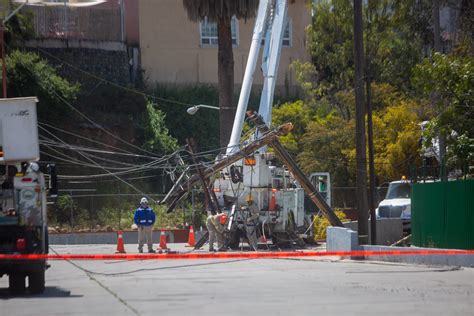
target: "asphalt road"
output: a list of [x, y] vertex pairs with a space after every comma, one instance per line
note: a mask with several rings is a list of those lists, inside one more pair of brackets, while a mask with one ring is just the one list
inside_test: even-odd
[[[184, 315], [352, 315], [474, 315], [474, 268], [433, 267], [341, 260], [337, 258], [321, 258], [317, 259], [208, 260], [134, 261], [50, 261], [51, 267], [47, 272], [47, 287], [44, 294], [13, 297], [8, 294], [8, 281], [6, 277], [0, 278], [0, 310], [2, 315]], [[59, 253], [113, 253], [114, 247], [109, 245], [92, 246], [54, 246]]]

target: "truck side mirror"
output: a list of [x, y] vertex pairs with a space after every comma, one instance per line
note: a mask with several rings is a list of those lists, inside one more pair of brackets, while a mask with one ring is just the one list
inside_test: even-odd
[[58, 182], [57, 177], [56, 168], [55, 164], [48, 164], [47, 166], [48, 172], [50, 176], [49, 187], [49, 195], [52, 196], [57, 196], [58, 194]]

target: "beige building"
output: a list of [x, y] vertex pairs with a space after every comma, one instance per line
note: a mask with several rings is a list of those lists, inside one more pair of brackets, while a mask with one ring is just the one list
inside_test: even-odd
[[[149, 82], [182, 84], [205, 83], [217, 84], [217, 30], [215, 24], [211, 24], [206, 21], [196, 23], [189, 20], [181, 0], [139, 0], [139, 17], [141, 64], [145, 72], [145, 77]], [[294, 60], [309, 61], [309, 55], [306, 50], [306, 42], [305, 27], [311, 23], [310, 7], [307, 0], [289, 0], [288, 11], [288, 23], [283, 41], [278, 78], [278, 86], [282, 87], [286, 85], [292, 89], [296, 86], [294, 71], [289, 67]], [[232, 28], [234, 43], [234, 63], [235, 83], [238, 85], [242, 83], [254, 25], [254, 18], [246, 21], [234, 19]], [[264, 82], [261, 73], [257, 69], [254, 80], [254, 84], [260, 85]]]

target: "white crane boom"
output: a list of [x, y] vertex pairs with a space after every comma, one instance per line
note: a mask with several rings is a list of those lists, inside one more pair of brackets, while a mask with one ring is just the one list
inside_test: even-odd
[[257, 61], [263, 37], [265, 40], [265, 46], [262, 58], [262, 70], [264, 78], [264, 85], [260, 102], [259, 113], [264, 119], [267, 125], [270, 126], [271, 116], [271, 110], [280, 56], [284, 27], [286, 24], [287, 0], [262, 0], [260, 1], [247, 63], [236, 113], [233, 125], [231, 137], [225, 154], [229, 155], [238, 151], [242, 129], [247, 108]]

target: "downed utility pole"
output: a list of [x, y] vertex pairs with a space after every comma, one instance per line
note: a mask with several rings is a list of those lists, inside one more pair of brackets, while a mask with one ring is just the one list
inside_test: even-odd
[[200, 178], [204, 192], [206, 202], [209, 203], [210, 210], [212, 215], [218, 214], [219, 208], [217, 201], [217, 198], [214, 192], [210, 188], [207, 178], [205, 178], [203, 174], [202, 165], [196, 160], [195, 155], [195, 142], [192, 138], [186, 140], [191, 157], [193, 162], [197, 167], [198, 174]]
[[[188, 172], [190, 169], [189, 165], [181, 174], [178, 179], [174, 182], [173, 186], [160, 203], [162, 203], [163, 200], [168, 200], [173, 192], [177, 190], [177, 188], [179, 188], [183, 189], [181, 184], [184, 178], [185, 178], [189, 179]], [[179, 157], [179, 161], [183, 163], [184, 165], [184, 163], [181, 158], [182, 157]]]
[[[208, 178], [217, 172], [238, 161], [251, 154], [258, 149], [268, 144], [279, 136], [287, 134], [293, 127], [292, 123], [287, 123], [278, 127], [277, 129], [269, 131], [262, 137], [254, 141], [237, 152], [224, 158], [213, 165], [203, 170], [202, 175], [204, 178]], [[182, 184], [174, 186], [173, 188], [161, 202], [161, 204], [168, 204], [168, 212], [173, 211], [177, 204], [185, 195], [188, 189], [200, 181], [200, 175], [195, 174]]]
[[[272, 138], [268, 145], [274, 149], [276, 155], [286, 164], [290, 171], [303, 188], [314, 203], [323, 213], [332, 225], [335, 226], [343, 227], [343, 224], [330, 207], [297, 165], [293, 159], [281, 144], [277, 138]], [[263, 136], [270, 131], [266, 124], [263, 121], [262, 117], [258, 113], [248, 110], [247, 115], [250, 121], [259, 131]]]

